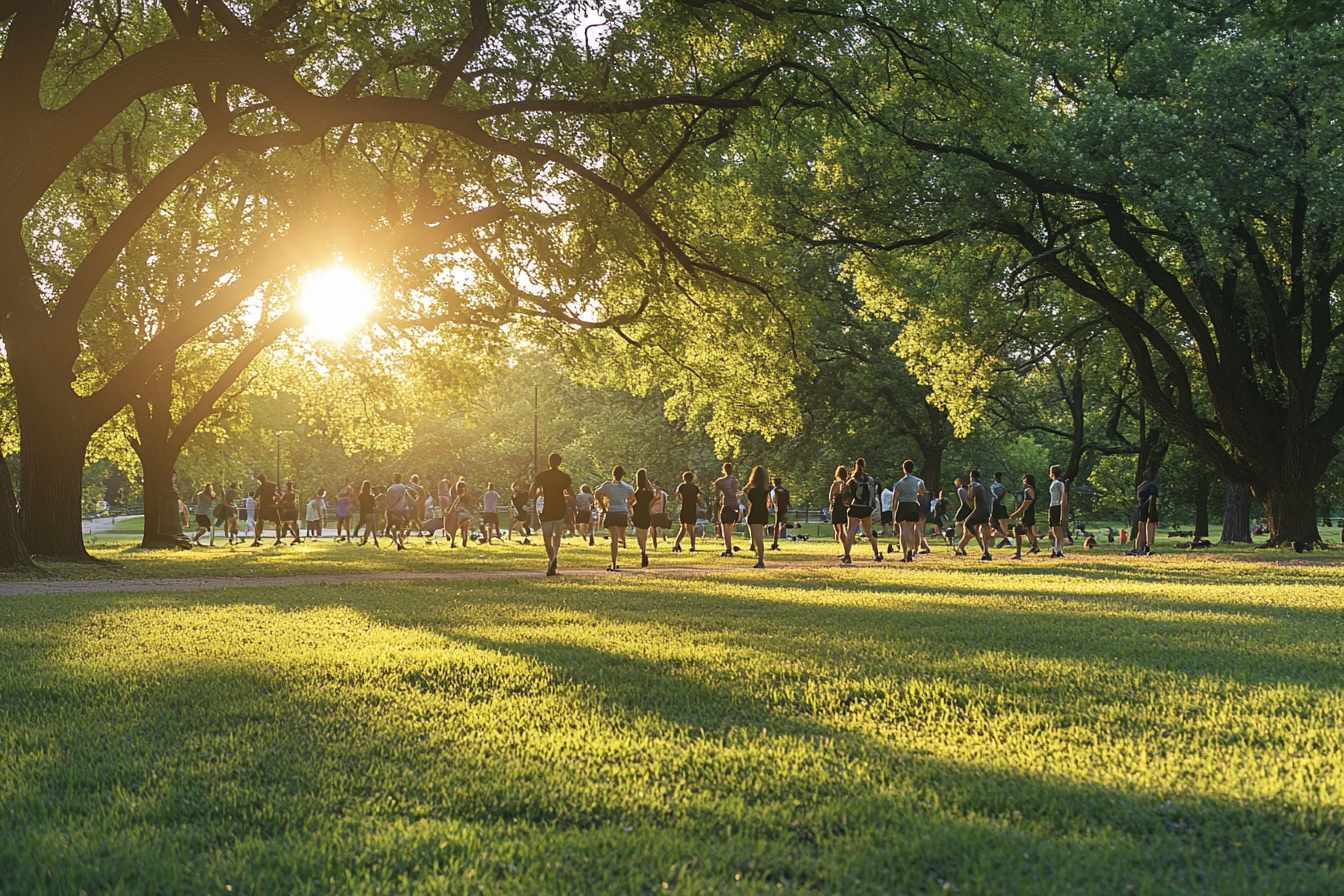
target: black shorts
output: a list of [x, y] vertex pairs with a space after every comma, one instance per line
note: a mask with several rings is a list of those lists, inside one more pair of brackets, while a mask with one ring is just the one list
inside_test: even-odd
[[848, 521], [848, 513], [846, 507], [841, 504], [836, 504], [831, 509], [831, 521], [833, 525], [846, 525]]
[[866, 505], [850, 505], [847, 511], [847, 515], [850, 520], [855, 520], [870, 519], [872, 515], [873, 509]]
[[280, 518], [278, 506], [263, 506], [257, 509], [257, 515], [256, 520], [264, 522], [278, 522]]
[[736, 525], [740, 518], [740, 512], [736, 509], [724, 507], [719, 510], [719, 521], [721, 525]]
[[919, 506], [917, 502], [898, 502], [895, 514], [895, 522], [918, 523], [920, 518], [919, 513]]
[[605, 526], [609, 529], [624, 529], [628, 527], [629, 523], [629, 515], [628, 511], [607, 511], [605, 515]]
[[499, 516], [498, 512], [483, 512], [483, 523], [487, 525], [493, 525], [497, 526], [499, 522]]
[[955, 516], [955, 521], [960, 522], [966, 519], [971, 514], [971, 509], [969, 505], [961, 505], [958, 510]]
[[1028, 529], [1034, 528], [1036, 524], [1036, 518], [1034, 509], [1023, 514], [1020, 523], [1021, 526]]
[[297, 510], [281, 510], [281, 522], [297, 522], [298, 518], [298, 514]]
[[666, 513], [652, 514], [652, 523], [654, 528], [663, 529], [669, 529], [672, 525], [670, 515]]
[[889, 509], [887, 510], [881, 511], [881, 521], [884, 526], [890, 524], [893, 520], [893, 510]]
[[1049, 523], [1052, 528], [1062, 526], [1063, 520], [1062, 505], [1052, 505], [1049, 509]]
[[1009, 515], [1004, 504], [1001, 502], [995, 502], [992, 507], [992, 518], [996, 520], [1007, 519]]
[[592, 512], [591, 508], [584, 508], [582, 509], [577, 509], [575, 513], [575, 525], [590, 525], [592, 521]]
[[964, 524], [968, 527], [972, 527], [982, 525], [989, 522], [991, 518], [989, 508], [978, 508], [965, 518]]
[[1136, 523], [1145, 523], [1158, 524], [1158, 516], [1157, 507], [1154, 505], [1151, 509], [1146, 506], [1137, 510]]
[[759, 525], [763, 526], [768, 524], [768, 512], [763, 512], [757, 513], [753, 512], [749, 512], [747, 520], [748, 525]]
[[688, 512], [683, 510], [679, 516], [679, 520], [682, 525], [687, 525], [694, 526], [698, 521], [698, 516], [696, 513], [694, 507]]
[[195, 516], [198, 528], [211, 528], [213, 524], [213, 520], [211, 516], [203, 514], [196, 514]]

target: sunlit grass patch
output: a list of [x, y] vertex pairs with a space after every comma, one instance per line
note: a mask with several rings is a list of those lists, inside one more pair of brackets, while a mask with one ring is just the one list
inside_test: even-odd
[[737, 572], [700, 578], [597, 578], [298, 586], [178, 595], [44, 596], [0, 599], [0, 890], [15, 892], [371, 892], [718, 892], [1337, 892], [1341, 881], [1341, 617], [1344, 595], [1320, 568], [1272, 570], [1258, 586], [1259, 564], [1172, 564], [1164, 573], [1084, 575], [1068, 564], [987, 571], [968, 564]]

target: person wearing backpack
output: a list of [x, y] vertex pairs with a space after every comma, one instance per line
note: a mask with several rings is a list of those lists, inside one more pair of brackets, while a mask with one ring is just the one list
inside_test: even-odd
[[862, 457], [855, 461], [853, 474], [847, 485], [847, 491], [850, 499], [848, 508], [849, 528], [848, 538], [850, 546], [855, 544], [858, 533], [862, 530], [867, 535], [873, 550], [875, 562], [882, 562], [882, 557], [872, 523], [872, 517], [879, 495], [877, 482], [867, 473], [866, 462]]

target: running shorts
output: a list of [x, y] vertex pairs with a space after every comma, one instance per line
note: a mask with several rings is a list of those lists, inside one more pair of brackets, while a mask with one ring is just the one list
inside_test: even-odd
[[1150, 509], [1146, 505], [1138, 510], [1136, 520], [1137, 523], [1158, 523], [1158, 514], [1156, 504]]
[[607, 511], [605, 515], [605, 526], [609, 529], [624, 529], [628, 527], [629, 523], [629, 514], [625, 511]]
[[1063, 522], [1062, 505], [1052, 505], [1049, 509], [1049, 520], [1051, 528], [1062, 526]]
[[994, 502], [992, 508], [992, 518], [996, 520], [1004, 519], [1008, 519], [1008, 513], [1005, 506], [1002, 502]]
[[740, 512], [736, 509], [724, 507], [720, 509], [719, 516], [719, 522], [723, 525], [736, 525], [740, 517]]
[[672, 525], [670, 515], [666, 513], [652, 514], [652, 523], [654, 528], [663, 529], [669, 529]]
[[991, 518], [989, 508], [977, 508], [964, 520], [966, 527], [972, 527], [982, 525], [989, 522]]
[[898, 502], [895, 514], [895, 522], [918, 523], [920, 518], [919, 513], [919, 506], [917, 502]]
[[893, 520], [893, 510], [885, 510], [881, 512], [881, 521], [884, 526], [889, 525]]
[[576, 525], [589, 525], [592, 521], [592, 513], [591, 509], [586, 508], [576, 510], [575, 515], [575, 519]]
[[198, 528], [211, 528], [213, 524], [213, 520], [209, 515], [201, 514], [196, 514], [195, 516]]
[[970, 505], [963, 504], [959, 507], [954, 519], [958, 522], [964, 521], [970, 514], [971, 510]]
[[848, 518], [852, 520], [857, 519], [867, 519], [871, 518], [873, 512], [871, 507], [864, 505], [852, 505], [849, 506], [847, 513]]
[[493, 525], [497, 526], [499, 522], [499, 516], [498, 512], [483, 512], [483, 523], [487, 525]]

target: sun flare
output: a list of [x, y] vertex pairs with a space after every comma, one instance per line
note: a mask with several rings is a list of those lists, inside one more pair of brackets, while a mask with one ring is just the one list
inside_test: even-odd
[[300, 303], [307, 320], [306, 330], [318, 338], [335, 340], [343, 338], [367, 318], [373, 306], [373, 293], [368, 283], [360, 275], [341, 265], [336, 265], [311, 275], [304, 284]]

